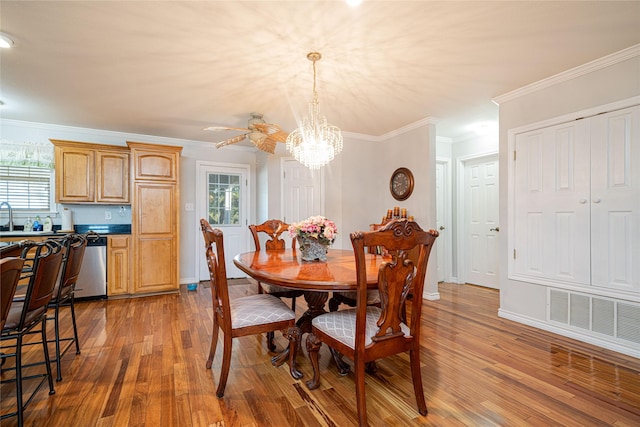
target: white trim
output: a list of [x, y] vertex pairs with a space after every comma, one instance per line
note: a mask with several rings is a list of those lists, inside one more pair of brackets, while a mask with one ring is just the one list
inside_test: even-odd
[[423, 292], [423, 299], [431, 301], [441, 300], [441, 297], [439, 292], [431, 293]]
[[458, 283], [466, 283], [467, 278], [466, 271], [466, 254], [464, 250], [465, 246], [464, 238], [466, 234], [465, 213], [461, 210], [465, 208], [465, 202], [464, 197], [466, 181], [465, 178], [465, 164], [470, 161], [480, 160], [484, 158], [488, 158], [496, 156], [499, 162], [499, 151], [492, 151], [485, 153], [458, 157], [456, 160], [457, 180], [457, 198], [456, 196], [458, 214], [457, 217], [457, 248], [456, 253], [457, 263]]
[[571, 80], [581, 76], [618, 63], [640, 56], [640, 43], [630, 47], [579, 66], [565, 71], [539, 81], [530, 84], [496, 97], [492, 98], [493, 102], [498, 105], [521, 97], [543, 89], [551, 87], [557, 84]]
[[342, 132], [343, 136], [349, 138], [369, 141], [374, 142], [383, 142], [393, 137], [395, 137], [430, 124], [436, 124], [440, 122], [440, 119], [429, 116], [386, 133], [378, 136], [348, 132]]
[[498, 313], [499, 317], [513, 321], [546, 331], [577, 340], [600, 347], [611, 350], [634, 357], [640, 358], [640, 350], [636, 347], [622, 345], [618, 342], [614, 342], [587, 334], [554, 326], [544, 321], [543, 321], [499, 308]]

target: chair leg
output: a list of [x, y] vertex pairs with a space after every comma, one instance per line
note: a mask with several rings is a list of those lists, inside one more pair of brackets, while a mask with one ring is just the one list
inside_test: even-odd
[[276, 348], [274, 341], [274, 336], [275, 336], [274, 332], [268, 332], [266, 333], [267, 341], [267, 347], [270, 352], [275, 352]]
[[74, 299], [73, 295], [72, 294], [70, 301], [70, 306], [72, 319], [72, 323], [74, 332], [74, 337], [76, 348], [76, 353], [77, 355], [81, 354], [81, 352], [79, 344], [78, 334], [77, 329], [75, 312]]
[[46, 329], [46, 315], [42, 321], [41, 327], [43, 350], [45, 361], [46, 370], [48, 379], [49, 387], [49, 395], [55, 394], [55, 392], [52, 373], [50, 359], [47, 342]]
[[319, 387], [320, 383], [319, 378], [320, 377], [318, 359], [319, 355], [319, 351], [322, 345], [322, 342], [315, 334], [311, 333], [307, 337], [306, 344], [306, 348], [312, 365], [313, 371], [313, 378], [306, 382], [308, 389], [313, 390]]
[[410, 354], [411, 372], [414, 390], [415, 397], [417, 402], [418, 410], [421, 415], [427, 415], [428, 411], [425, 400], [424, 396], [421, 373], [419, 352], [420, 352], [419, 348], [417, 349], [410, 350]]
[[22, 372], [22, 335], [18, 335], [16, 341], [16, 361], [15, 359], [16, 367], [16, 396], [17, 414], [18, 426], [24, 426], [23, 417], [23, 409]]
[[214, 316], [214, 321], [212, 335], [212, 340], [211, 342], [209, 355], [206, 363], [206, 367], [207, 369], [211, 369], [212, 363], [214, 359], [217, 346], [218, 338], [218, 334], [219, 328]]
[[360, 426], [367, 426], [366, 398], [365, 391], [365, 363], [361, 361], [355, 360], [354, 363], [355, 376], [356, 396], [357, 412]]
[[341, 303], [341, 296], [337, 295], [334, 294], [330, 300], [328, 305], [330, 310], [328, 311], [333, 312], [337, 311]]
[[59, 322], [59, 310], [60, 306], [57, 302], [55, 306], [54, 323], [55, 340], [56, 358], [56, 362], [57, 374], [56, 381], [62, 381], [61, 370], [61, 356], [60, 345]]
[[296, 297], [294, 297], [296, 296], [292, 297], [291, 307], [292, 311], [296, 312], [295, 311], [296, 307]]
[[216, 394], [218, 398], [223, 398], [230, 367], [232, 351], [232, 338], [230, 334], [224, 334], [223, 349], [223, 355], [222, 366], [220, 374], [219, 382]]

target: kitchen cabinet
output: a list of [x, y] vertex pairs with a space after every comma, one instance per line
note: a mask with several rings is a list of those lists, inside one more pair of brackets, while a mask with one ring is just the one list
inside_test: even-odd
[[131, 235], [107, 235], [107, 295], [110, 297], [122, 295], [126, 295], [130, 293], [130, 255]]
[[56, 203], [85, 203], [130, 204], [129, 150], [127, 147], [105, 145], [80, 142], [57, 140], [51, 140], [55, 148], [56, 180]]
[[133, 183], [132, 200], [132, 293], [139, 294], [172, 291], [178, 291], [179, 284], [179, 163], [182, 147], [158, 145], [134, 142], [127, 142], [131, 151]]

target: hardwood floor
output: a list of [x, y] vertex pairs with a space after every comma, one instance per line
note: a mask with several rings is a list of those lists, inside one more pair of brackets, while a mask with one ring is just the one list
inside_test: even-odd
[[[202, 286], [190, 293], [183, 285], [180, 294], [76, 304], [82, 355], [69, 351], [62, 359], [63, 381], [56, 384], [56, 394], [50, 397], [43, 386], [25, 412], [25, 426], [348, 426], [357, 424], [353, 375], [339, 377], [325, 345], [321, 351], [321, 388], [310, 392], [303, 383], [313, 374], [306, 354], [299, 357], [299, 366], [306, 376], [300, 382], [291, 378], [287, 366], [272, 367], [264, 335], [234, 340], [232, 364], [224, 399], [215, 398], [215, 381], [220, 368], [221, 344], [212, 370], [204, 369], [212, 331], [210, 290]], [[640, 425], [640, 360], [498, 318], [499, 292], [468, 285], [441, 284], [439, 301], [425, 301], [422, 334], [422, 373], [429, 415], [419, 416], [414, 400], [407, 355], [395, 356], [378, 362], [378, 372], [367, 377], [367, 397], [369, 421], [372, 426], [418, 426], [625, 426]], [[1, 413], [9, 412], [15, 402], [15, 384], [2, 385]], [[256, 292], [256, 285], [232, 285], [232, 297]], [[1, 427], [17, 425], [15, 417], [0, 421]], [[37, 345], [29, 349], [29, 358], [39, 355]], [[276, 341], [280, 349], [287, 342], [279, 335]], [[304, 311], [304, 302], [299, 297], [298, 312]], [[69, 317], [62, 321], [69, 336]]]

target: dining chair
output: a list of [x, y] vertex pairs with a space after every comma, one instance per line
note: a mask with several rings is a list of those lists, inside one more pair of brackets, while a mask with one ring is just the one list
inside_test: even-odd
[[[265, 250], [281, 250], [286, 248], [286, 241], [280, 236], [288, 230], [289, 225], [281, 220], [272, 219], [258, 225], [254, 224], [249, 226], [254, 241], [255, 251], [261, 251], [260, 235], [265, 236], [267, 240], [264, 243]], [[296, 298], [303, 295], [304, 292], [300, 290], [295, 290], [268, 283], [258, 282], [258, 293], [267, 293], [279, 298], [291, 298], [291, 308], [295, 313], [296, 303]], [[275, 352], [274, 336], [274, 332], [268, 332], [267, 339], [268, 349]], [[291, 244], [292, 248], [296, 248], [296, 238], [291, 238]]]
[[[354, 361], [357, 410], [360, 425], [367, 425], [365, 386], [365, 365], [371, 361], [403, 352], [409, 352], [414, 392], [420, 414], [427, 415], [427, 410], [423, 390], [420, 368], [420, 321], [422, 301], [419, 297], [410, 300], [411, 320], [408, 324], [402, 320], [407, 294], [411, 290], [417, 295], [422, 295], [429, 255], [438, 234], [435, 230], [423, 231], [415, 221], [397, 220], [390, 222], [377, 231], [355, 232], [350, 234], [356, 262], [357, 282], [357, 308], [326, 313], [312, 319], [312, 333], [307, 337], [306, 345], [313, 369], [313, 378], [307, 382], [308, 389], [315, 389], [320, 385], [319, 376], [318, 353], [323, 342]], [[383, 246], [389, 253], [389, 259], [381, 265], [378, 274], [378, 289], [381, 300], [381, 307], [367, 305], [367, 284], [365, 248], [369, 246]], [[408, 257], [408, 251], [417, 246], [419, 250], [417, 265]]]
[[[59, 278], [56, 282], [53, 296], [49, 304], [49, 308], [54, 308], [54, 313], [53, 317], [48, 317], [47, 320], [54, 320], [55, 339], [57, 376], [56, 381], [62, 381], [61, 370], [61, 357], [65, 352], [61, 352], [60, 341], [70, 341], [75, 343], [76, 350], [76, 354], [80, 354], [80, 349], [76, 321], [74, 301], [74, 290], [81, 268], [87, 241], [86, 235], [78, 234], [69, 234], [64, 237], [61, 242], [64, 249], [64, 254]], [[73, 331], [73, 337], [60, 338], [60, 329], [59, 325], [60, 311], [61, 306], [69, 304]]]
[[[4, 326], [0, 335], [0, 342], [15, 341], [10, 345], [3, 344], [2, 350], [12, 348], [16, 350], [12, 353], [3, 353], [1, 358], [15, 357], [15, 379], [3, 379], [2, 382], [16, 382], [16, 412], [2, 414], [1, 419], [17, 415], [18, 419], [18, 425], [23, 425], [23, 411], [45, 380], [48, 379], [50, 396], [55, 393], [47, 344], [46, 329], [47, 307], [52, 298], [56, 281], [58, 277], [63, 256], [63, 247], [58, 241], [48, 240], [43, 242], [29, 242], [24, 245], [22, 259], [29, 253], [29, 258], [25, 260], [25, 264], [30, 263], [27, 269], [28, 273], [22, 275], [22, 280], [28, 280], [25, 297], [13, 300]], [[23, 368], [28, 365], [23, 365], [22, 356], [23, 340], [26, 334], [38, 332], [33, 329], [39, 324], [40, 328], [46, 373], [23, 376]], [[31, 396], [23, 404], [23, 380], [41, 378], [40, 383], [33, 390]], [[3, 367], [3, 373], [9, 370]]]
[[281, 330], [283, 334], [289, 341], [289, 364], [293, 367], [298, 344], [299, 330], [295, 324], [295, 313], [282, 301], [273, 295], [265, 294], [258, 294], [237, 298], [230, 300], [229, 296], [224, 253], [223, 234], [220, 229], [212, 229], [210, 225], [204, 218], [200, 222], [205, 243], [206, 257], [210, 275], [210, 287], [212, 296], [213, 322], [212, 338], [210, 350], [206, 365], [206, 369], [211, 369], [217, 346], [219, 329], [223, 334], [223, 355], [221, 371], [216, 394], [218, 398], [223, 397], [230, 368], [233, 338], [259, 334]]

